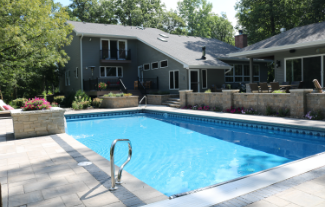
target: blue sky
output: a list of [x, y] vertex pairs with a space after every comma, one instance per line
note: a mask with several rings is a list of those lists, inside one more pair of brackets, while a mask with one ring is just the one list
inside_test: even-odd
[[[231, 21], [233, 26], [236, 26], [237, 22], [237, 21], [235, 17], [236, 12], [234, 8], [235, 4], [238, 0], [208, 0], [209, 3], [210, 1], [213, 5], [213, 12], [219, 14], [222, 12], [224, 12], [226, 13], [229, 20], [230, 21]], [[168, 10], [171, 9], [176, 9], [177, 7], [177, 0], [161, 0], [166, 6]], [[69, 5], [71, 1], [69, 0], [54, 0], [55, 2], [59, 2], [65, 6]]]

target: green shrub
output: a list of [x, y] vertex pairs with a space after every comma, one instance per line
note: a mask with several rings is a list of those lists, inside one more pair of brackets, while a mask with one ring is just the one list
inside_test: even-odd
[[305, 116], [305, 118], [312, 120], [323, 120], [324, 118], [324, 116], [321, 110], [317, 110], [315, 111], [309, 111]]
[[211, 89], [209, 89], [204, 92], [205, 93], [211, 93]]
[[34, 98], [34, 99], [27, 101], [22, 109], [25, 111], [34, 110], [41, 110], [50, 109], [51, 107], [50, 103], [45, 100], [46, 99], [38, 98]]
[[277, 112], [270, 106], [266, 106], [266, 115], [270, 116], [275, 115], [276, 115]]
[[96, 108], [99, 108], [102, 102], [102, 99], [96, 98], [94, 98], [92, 102], [92, 106]]
[[16, 99], [12, 101], [14, 106], [18, 107], [16, 108], [20, 108], [24, 106], [25, 106], [25, 104], [28, 100], [25, 98], [20, 98]]
[[51, 107], [58, 107], [58, 103], [54, 102], [52, 102], [51, 105]]
[[56, 96], [52, 99], [54, 99], [54, 101], [60, 105], [62, 104], [65, 98], [65, 96]]
[[284, 91], [280, 90], [276, 90], [271, 93], [287, 93]]
[[46, 99], [46, 95], [47, 97], [46, 91], [43, 91], [42, 94], [45, 101]]
[[280, 108], [278, 113], [276, 114], [280, 117], [285, 117], [290, 115], [290, 109], [286, 108]]

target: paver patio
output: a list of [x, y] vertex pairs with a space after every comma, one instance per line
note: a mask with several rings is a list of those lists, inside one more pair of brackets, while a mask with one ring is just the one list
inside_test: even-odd
[[[167, 197], [124, 171], [122, 179], [125, 183], [116, 191], [110, 192], [110, 165], [108, 161], [66, 134], [62, 134], [16, 140], [11, 139], [13, 128], [11, 119], [0, 119], [0, 179], [2, 187], [3, 206], [12, 207], [28, 205], [28, 207], [33, 206], [104, 206], [109, 207], [132, 206], [142, 206], [146, 204], [168, 199]], [[324, 173], [310, 180], [277, 193], [261, 195], [252, 203], [244, 200], [240, 203], [234, 199], [214, 206], [228, 206], [269, 207], [284, 206], [288, 207], [301, 206], [325, 206], [325, 166]], [[246, 119], [254, 121], [265, 121], [269, 118], [271, 122], [275, 123], [318, 127], [324, 129], [323, 122], [319, 122], [271, 117], [224, 114], [213, 113], [214, 115], [226, 118], [233, 118]], [[147, 109], [167, 111], [195, 113], [203, 115], [210, 112], [196, 112], [165, 107], [148, 106]], [[92, 165], [84, 167], [76, 165], [81, 161], [92, 161]], [[108, 111], [99, 109], [84, 111], [82, 113]], [[79, 113], [74, 111], [67, 111], [66, 114]], [[261, 194], [261, 190], [257, 193]]]

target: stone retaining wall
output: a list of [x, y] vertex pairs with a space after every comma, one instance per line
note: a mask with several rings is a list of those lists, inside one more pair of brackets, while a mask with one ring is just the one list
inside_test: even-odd
[[266, 110], [266, 106], [270, 106], [277, 111], [280, 108], [290, 108], [290, 116], [294, 118], [303, 118], [308, 111], [321, 110], [325, 113], [325, 93], [321, 94], [315, 93], [310, 93], [314, 90], [310, 89], [293, 89], [288, 93], [284, 94], [272, 93], [239, 93], [239, 90], [223, 90], [222, 93], [194, 93], [188, 90], [184, 91], [180, 91], [180, 97], [181, 107], [188, 105], [193, 105], [197, 104], [202, 105], [208, 105], [211, 107], [217, 106], [222, 108], [227, 109], [231, 107], [237, 107], [252, 108], [265, 115]]
[[103, 100], [100, 107], [103, 108], [122, 108], [133, 107], [137, 107], [138, 105], [138, 96], [132, 96], [128, 97], [99, 97]]
[[283, 108], [290, 108], [290, 94], [288, 93], [281, 94], [265, 93], [235, 93], [234, 96], [234, 105], [232, 106], [236, 107], [253, 108], [259, 112], [264, 114], [266, 110], [266, 106], [270, 106], [274, 109]]
[[176, 98], [179, 96], [174, 94], [168, 95], [152, 95], [148, 94], [147, 96], [148, 100], [148, 104], [157, 105], [161, 105], [170, 98]]
[[40, 136], [54, 134], [65, 133], [65, 123], [64, 116], [65, 110], [58, 107], [53, 107], [49, 110], [33, 111], [29, 111], [15, 110], [11, 111], [11, 115], [13, 120], [14, 132], [15, 139], [22, 138]]

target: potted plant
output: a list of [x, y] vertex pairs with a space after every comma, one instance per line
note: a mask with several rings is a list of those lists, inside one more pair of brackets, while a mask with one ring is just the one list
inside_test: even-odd
[[101, 92], [101, 90], [105, 90], [107, 86], [107, 84], [103, 82], [101, 82], [98, 84], [98, 88]]

